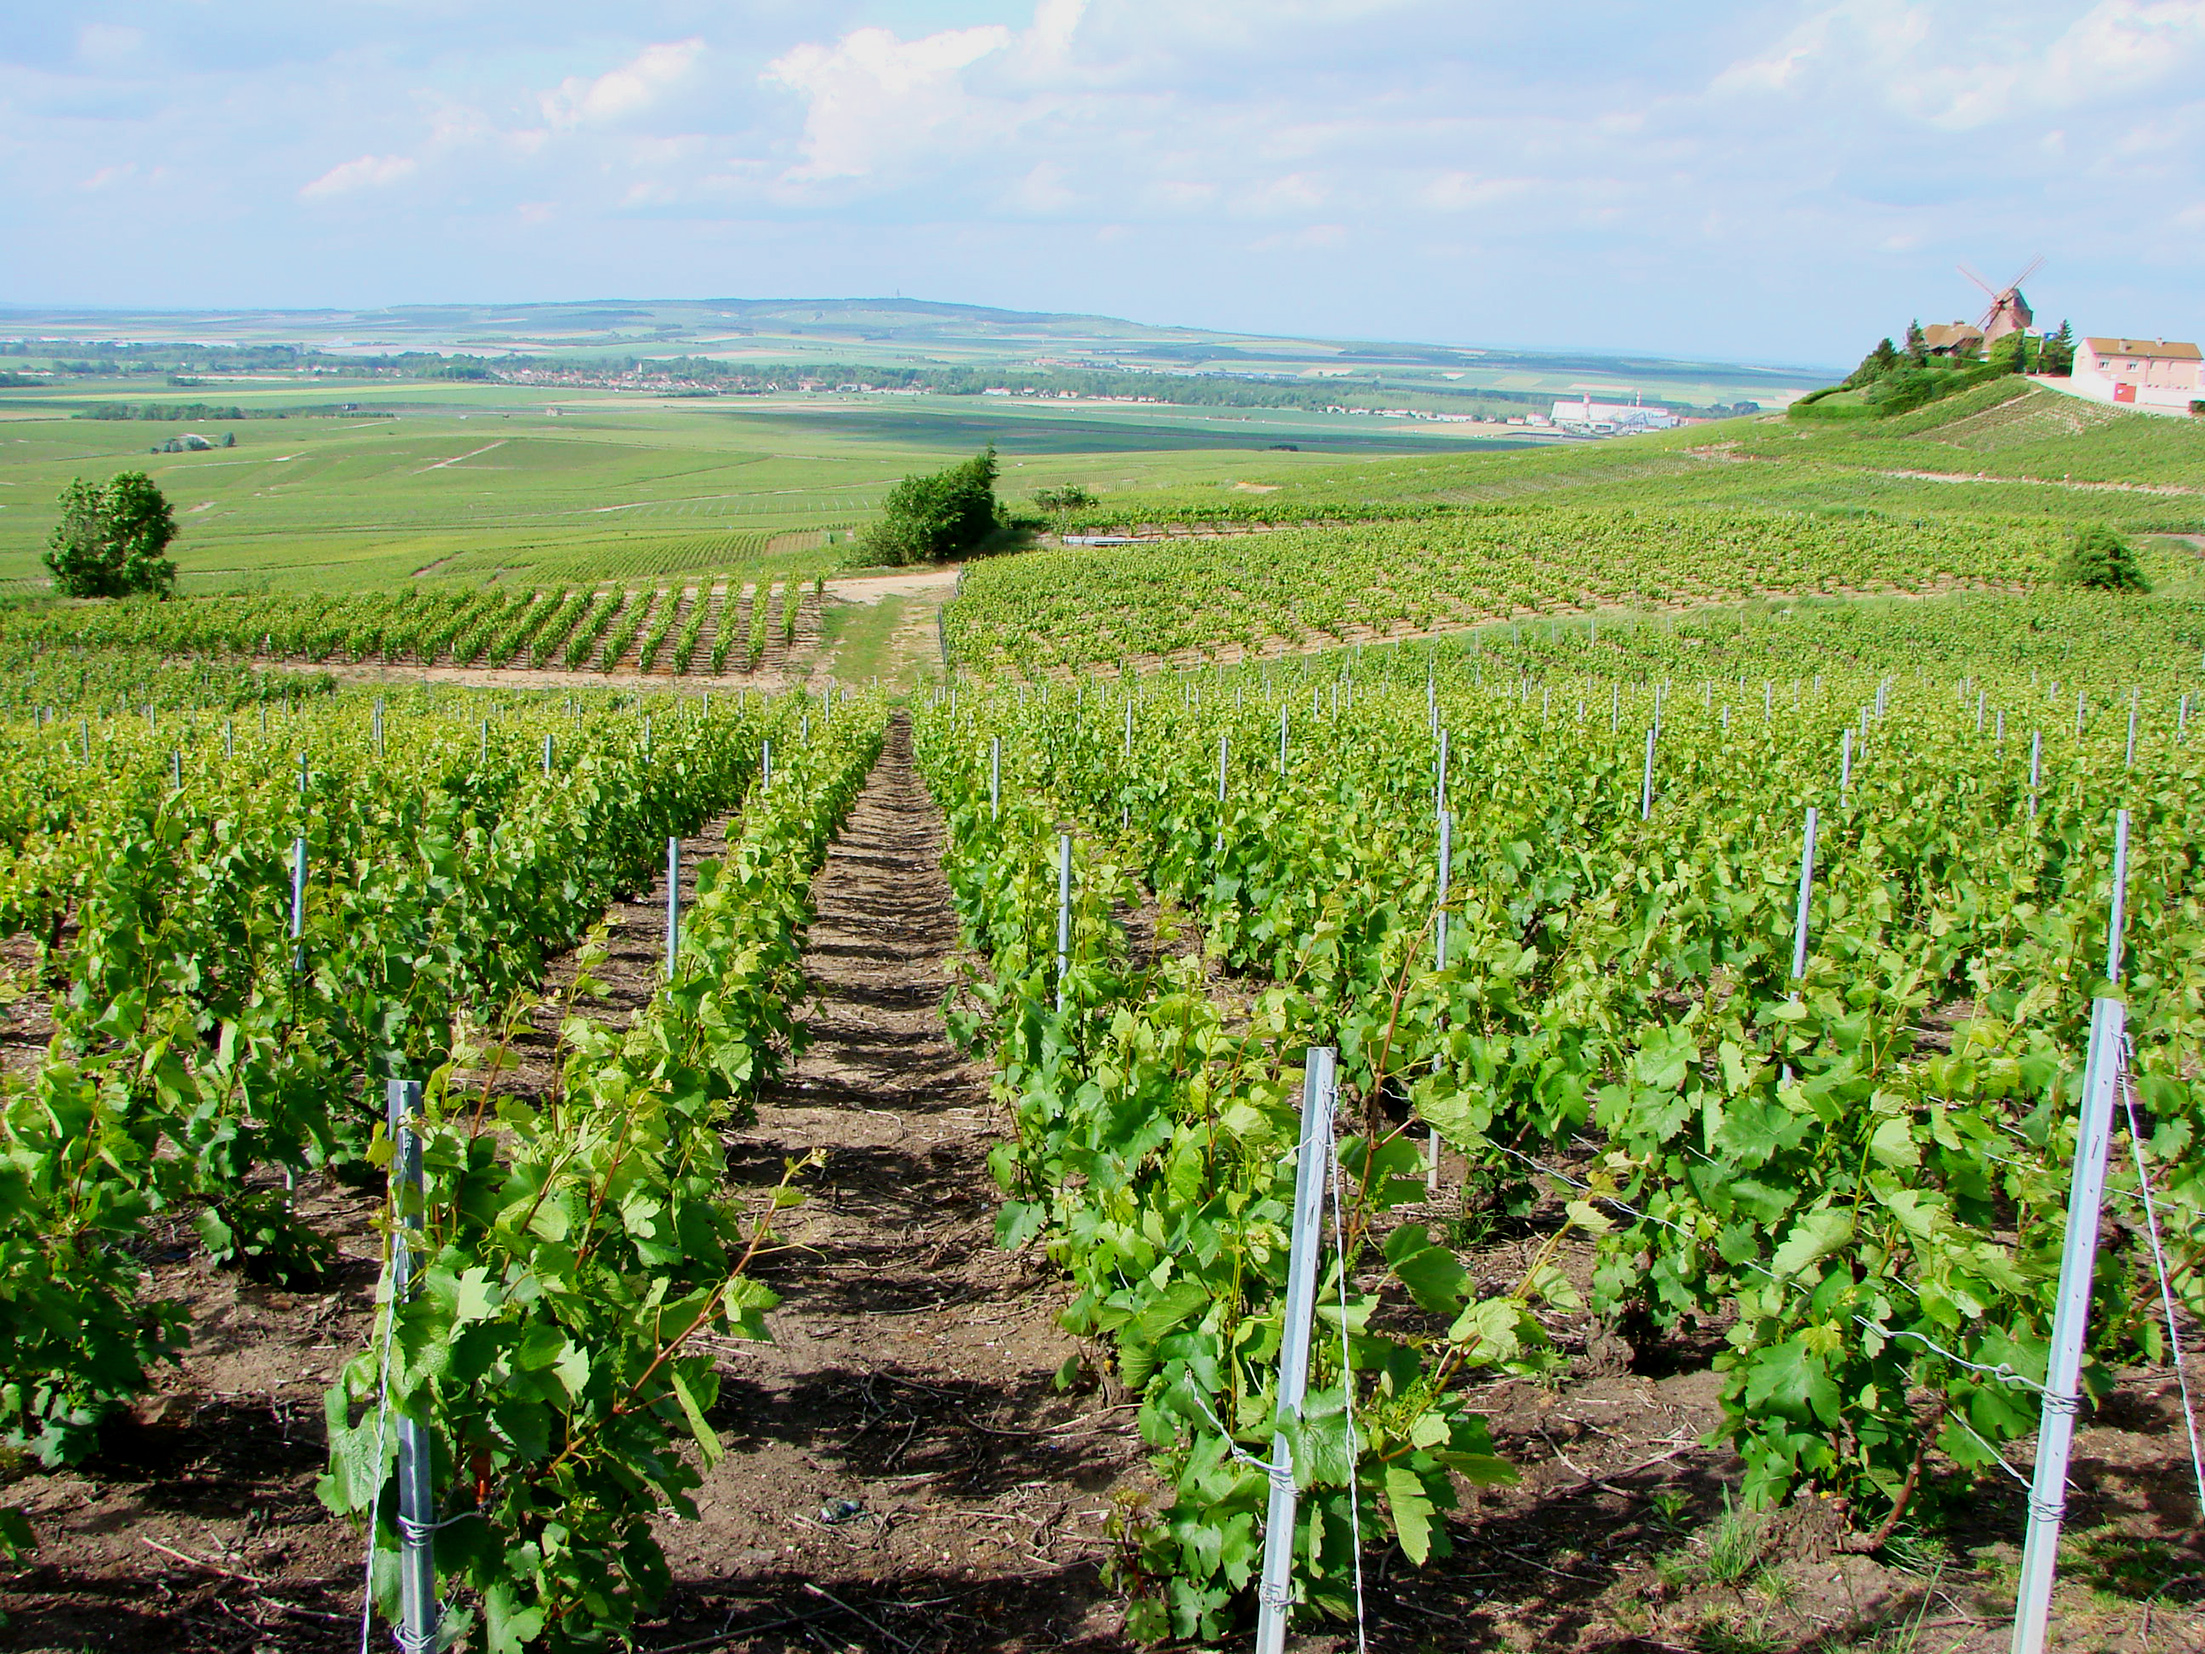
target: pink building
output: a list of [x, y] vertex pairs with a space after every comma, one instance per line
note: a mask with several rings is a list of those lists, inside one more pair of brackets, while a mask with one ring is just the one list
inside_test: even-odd
[[2087, 337], [2078, 342], [2072, 372], [2072, 391], [2099, 401], [2187, 412], [2193, 403], [2205, 398], [2200, 349], [2194, 342]]

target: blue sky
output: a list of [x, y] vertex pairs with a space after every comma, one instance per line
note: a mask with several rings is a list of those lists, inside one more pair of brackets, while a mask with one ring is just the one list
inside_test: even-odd
[[1645, 0], [940, 0], [852, 5], [844, 0], [343, 0], [167, 0], [161, 4], [46, 2], [0, 10], [0, 304], [202, 308], [619, 297], [904, 295], [1257, 331], [1641, 351], [1747, 360], [1849, 362], [1879, 334], [1980, 308], [1956, 261], [2001, 281], [2039, 252], [2049, 260], [2028, 291], [2042, 315], [2093, 331], [2197, 338], [2205, 321], [2205, 0], [1658, 4]]

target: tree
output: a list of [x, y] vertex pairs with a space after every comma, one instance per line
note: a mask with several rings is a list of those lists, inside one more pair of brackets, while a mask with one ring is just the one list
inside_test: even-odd
[[1040, 510], [1050, 512], [1064, 512], [1086, 508], [1098, 504], [1097, 497], [1083, 486], [1076, 484], [1069, 484], [1058, 488], [1038, 490], [1034, 496], [1034, 504]]
[[1875, 346], [1841, 385], [1841, 389], [1853, 389], [1870, 383], [1901, 365], [1901, 357], [1887, 336]]
[[1985, 357], [1986, 364], [2001, 371], [2022, 374], [2030, 371], [2032, 338], [2025, 332], [2017, 330], [2001, 336], [1990, 344]]
[[2040, 358], [2039, 372], [2051, 375], [2071, 375], [2074, 357], [2074, 337], [2070, 323], [2064, 319], [2058, 331], [2045, 341]]
[[104, 484], [75, 479], [60, 495], [61, 520], [53, 531], [45, 561], [62, 593], [75, 597], [119, 597], [138, 593], [171, 596], [176, 576], [175, 563], [163, 554], [178, 532], [173, 511], [157, 486], [143, 472], [124, 472]]
[[2060, 576], [2067, 583], [2097, 590], [2137, 593], [2152, 589], [2138, 562], [2132, 547], [2107, 525], [2095, 524], [2083, 526], [2061, 567]]
[[1925, 337], [1918, 319], [1910, 322], [1906, 335], [1905, 354], [1909, 361], [1918, 367], [1929, 361]]
[[866, 530], [862, 542], [869, 555], [881, 563], [900, 564], [941, 561], [973, 551], [1002, 525], [1003, 514], [992, 489], [999, 468], [993, 443], [972, 459], [930, 475], [907, 476], [892, 489], [884, 503], [882, 518]]

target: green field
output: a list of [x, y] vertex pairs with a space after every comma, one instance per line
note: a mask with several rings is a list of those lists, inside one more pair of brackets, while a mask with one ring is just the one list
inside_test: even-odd
[[[0, 392], [0, 582], [44, 584], [40, 558], [59, 491], [71, 478], [144, 468], [172, 499], [184, 531], [174, 549], [184, 593], [382, 589], [400, 581], [619, 580], [750, 565], [791, 549], [808, 569], [824, 535], [860, 524], [899, 477], [965, 456], [992, 439], [1003, 455], [1003, 493], [1016, 506], [1040, 488], [1078, 482], [1096, 492], [1230, 487], [1240, 476], [1471, 447], [1439, 425], [1400, 426], [1303, 412], [1053, 404], [941, 397], [818, 397], [691, 402], [460, 384], [318, 387], [314, 407], [357, 401], [359, 412], [185, 422], [72, 418], [71, 413], [118, 398], [110, 382], [70, 392]], [[307, 405], [297, 387], [232, 385], [169, 393], [270, 412]], [[238, 444], [195, 453], [148, 453], [149, 446], [187, 431]]]

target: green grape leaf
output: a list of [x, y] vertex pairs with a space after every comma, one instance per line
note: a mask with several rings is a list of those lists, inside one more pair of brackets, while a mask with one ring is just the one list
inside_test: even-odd
[[1385, 1467], [1382, 1485], [1385, 1498], [1402, 1549], [1412, 1562], [1421, 1567], [1429, 1558], [1432, 1547], [1432, 1531], [1435, 1507], [1422, 1478], [1406, 1466], [1396, 1463]]
[[1797, 1275], [1850, 1241], [1855, 1231], [1854, 1215], [1849, 1208], [1826, 1207], [1805, 1213], [1794, 1224], [1786, 1240], [1777, 1247], [1771, 1261], [1772, 1270], [1781, 1278]]

